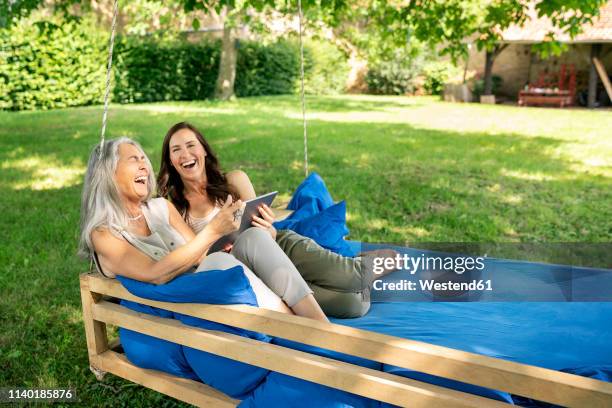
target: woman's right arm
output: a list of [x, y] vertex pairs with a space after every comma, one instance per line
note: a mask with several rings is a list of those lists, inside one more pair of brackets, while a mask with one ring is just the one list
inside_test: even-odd
[[120, 275], [137, 280], [157, 284], [162, 284], [185, 272], [200, 261], [204, 252], [220, 237], [239, 228], [239, 220], [234, 220], [233, 213], [242, 207], [242, 201], [233, 203], [228, 199], [217, 216], [217, 220], [198, 234], [191, 240], [170, 253], [157, 262], [130, 244], [122, 238], [116, 236], [106, 229], [97, 230], [92, 233], [92, 241], [101, 263], [102, 268], [116, 275]]

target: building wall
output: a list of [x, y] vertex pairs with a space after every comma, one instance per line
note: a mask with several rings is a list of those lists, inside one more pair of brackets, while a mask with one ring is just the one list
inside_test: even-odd
[[[590, 45], [586, 44], [571, 45], [568, 51], [558, 57], [552, 57], [545, 60], [540, 58], [536, 53], [531, 51], [531, 45], [517, 44], [511, 44], [495, 60], [492, 73], [503, 78], [503, 84], [498, 94], [515, 100], [518, 93], [526, 84], [537, 81], [540, 72], [558, 72], [562, 64], [574, 64], [576, 71], [578, 91], [587, 88], [589, 67]], [[470, 53], [467, 69], [482, 77], [484, 71], [485, 53], [472, 49]], [[612, 44], [603, 44], [602, 52], [603, 56], [602, 61], [607, 70], [608, 75], [612, 75]]]

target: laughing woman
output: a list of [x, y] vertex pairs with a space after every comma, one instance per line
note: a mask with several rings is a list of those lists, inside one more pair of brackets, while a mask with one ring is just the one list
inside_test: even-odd
[[[241, 171], [231, 171], [225, 174], [221, 172], [218, 159], [201, 133], [191, 124], [182, 121], [169, 129], [163, 141], [161, 167], [158, 176], [158, 193], [172, 202], [195, 233], [203, 230], [214, 221], [221, 211], [221, 204], [229, 197], [246, 201], [257, 196], [247, 175]], [[328, 316], [341, 317], [358, 317], [364, 315], [370, 308], [370, 288], [373, 277], [370, 269], [365, 267], [365, 259], [360, 257], [353, 258], [341, 256], [323, 248], [310, 239], [288, 230], [276, 231], [273, 226], [274, 214], [269, 207], [260, 208], [261, 217], [254, 218], [253, 223], [256, 228], [247, 229], [252, 233], [265, 232], [269, 239], [259, 236], [269, 252], [273, 246], [281, 248], [295, 266], [313, 292], [316, 300]], [[261, 278], [274, 291], [278, 278], [272, 271], [266, 272], [265, 267], [257, 263], [266, 256], [257, 256], [257, 252], [262, 253], [262, 248], [254, 247], [233, 248], [231, 253], [253, 270], [262, 272]]]
[[[253, 267], [274, 271], [277, 277], [275, 289], [285, 303], [254, 275], [258, 272], [253, 271], [230, 254], [219, 252], [207, 255], [208, 248], [219, 238], [238, 229], [243, 203], [229, 195], [221, 202], [215, 218], [196, 234], [188, 227], [175, 207], [164, 198], [152, 198], [155, 180], [149, 159], [137, 143], [127, 138], [120, 138], [105, 142], [101, 155], [99, 146], [92, 151], [88, 164], [82, 196], [80, 254], [93, 258], [100, 273], [111, 278], [119, 275], [145, 282], [162, 284], [185, 272], [196, 272], [217, 269], [225, 269], [241, 265], [254, 290], [259, 306], [290, 313], [288, 306], [298, 315], [328, 321], [299, 273], [280, 249], [273, 248], [266, 252], [267, 256]], [[252, 248], [257, 247], [266, 250], [264, 233], [240, 234], [234, 245], [234, 251], [238, 253], [252, 253]]]

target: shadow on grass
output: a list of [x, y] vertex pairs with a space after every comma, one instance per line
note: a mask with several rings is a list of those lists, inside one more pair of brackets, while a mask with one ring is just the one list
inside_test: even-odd
[[[309, 159], [312, 169], [323, 175], [335, 199], [347, 199], [353, 239], [401, 242], [420, 240], [446, 241], [467, 240], [561, 240], [594, 241], [609, 240], [611, 232], [605, 217], [610, 215], [610, 180], [604, 177], [574, 172], [572, 161], [558, 156], [554, 151], [569, 141], [546, 137], [527, 137], [517, 134], [495, 134], [424, 129], [402, 124], [310, 121], [309, 130]], [[274, 99], [276, 112], [262, 112], [257, 107], [268, 103], [267, 98], [257, 98], [247, 113], [219, 114], [207, 112], [155, 112], [114, 109], [108, 137], [127, 135], [140, 141], [158, 169], [161, 140], [170, 125], [181, 120], [189, 120], [201, 128], [220, 157], [225, 169], [240, 168], [248, 172], [258, 191], [275, 189], [289, 194], [302, 180], [303, 147], [300, 121], [284, 117], [282, 108], [291, 98]], [[23, 130], [2, 135], [3, 186], [20, 194], [23, 190], [49, 188], [44, 177], [61, 181], [49, 187], [74, 186], [79, 185], [90, 148], [98, 142], [97, 126], [92, 125], [98, 111], [89, 108], [66, 110], [64, 121], [60, 111], [34, 115]], [[44, 133], [26, 137], [31, 129], [45, 129]], [[340, 106], [341, 101], [319, 100], [322, 107], [328, 102]], [[367, 109], [379, 102], [363, 101]], [[250, 100], [239, 100], [245, 107]], [[70, 206], [79, 206], [76, 199]]]

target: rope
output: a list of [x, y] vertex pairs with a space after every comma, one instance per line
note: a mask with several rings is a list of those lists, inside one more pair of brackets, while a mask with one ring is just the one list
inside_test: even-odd
[[110, 99], [110, 91], [111, 77], [113, 53], [115, 33], [116, 27], [116, 23], [118, 11], [118, 0], [114, 0], [114, 6], [112, 22], [111, 33], [109, 44], [109, 51], [107, 67], [106, 81], [106, 85], [104, 97], [104, 108], [103, 113], [101, 135], [99, 157], [103, 156], [102, 155], [105, 139], [105, 134], [107, 122], [107, 118]]
[[303, 36], [303, 21], [302, 23], [303, 16], [302, 11], [301, 0], [298, 0], [299, 18], [299, 38], [300, 52], [301, 86], [301, 94], [302, 112], [303, 126], [304, 148], [304, 168], [305, 176], [308, 176], [308, 157], [307, 134], [306, 109], [304, 86], [304, 61]]

